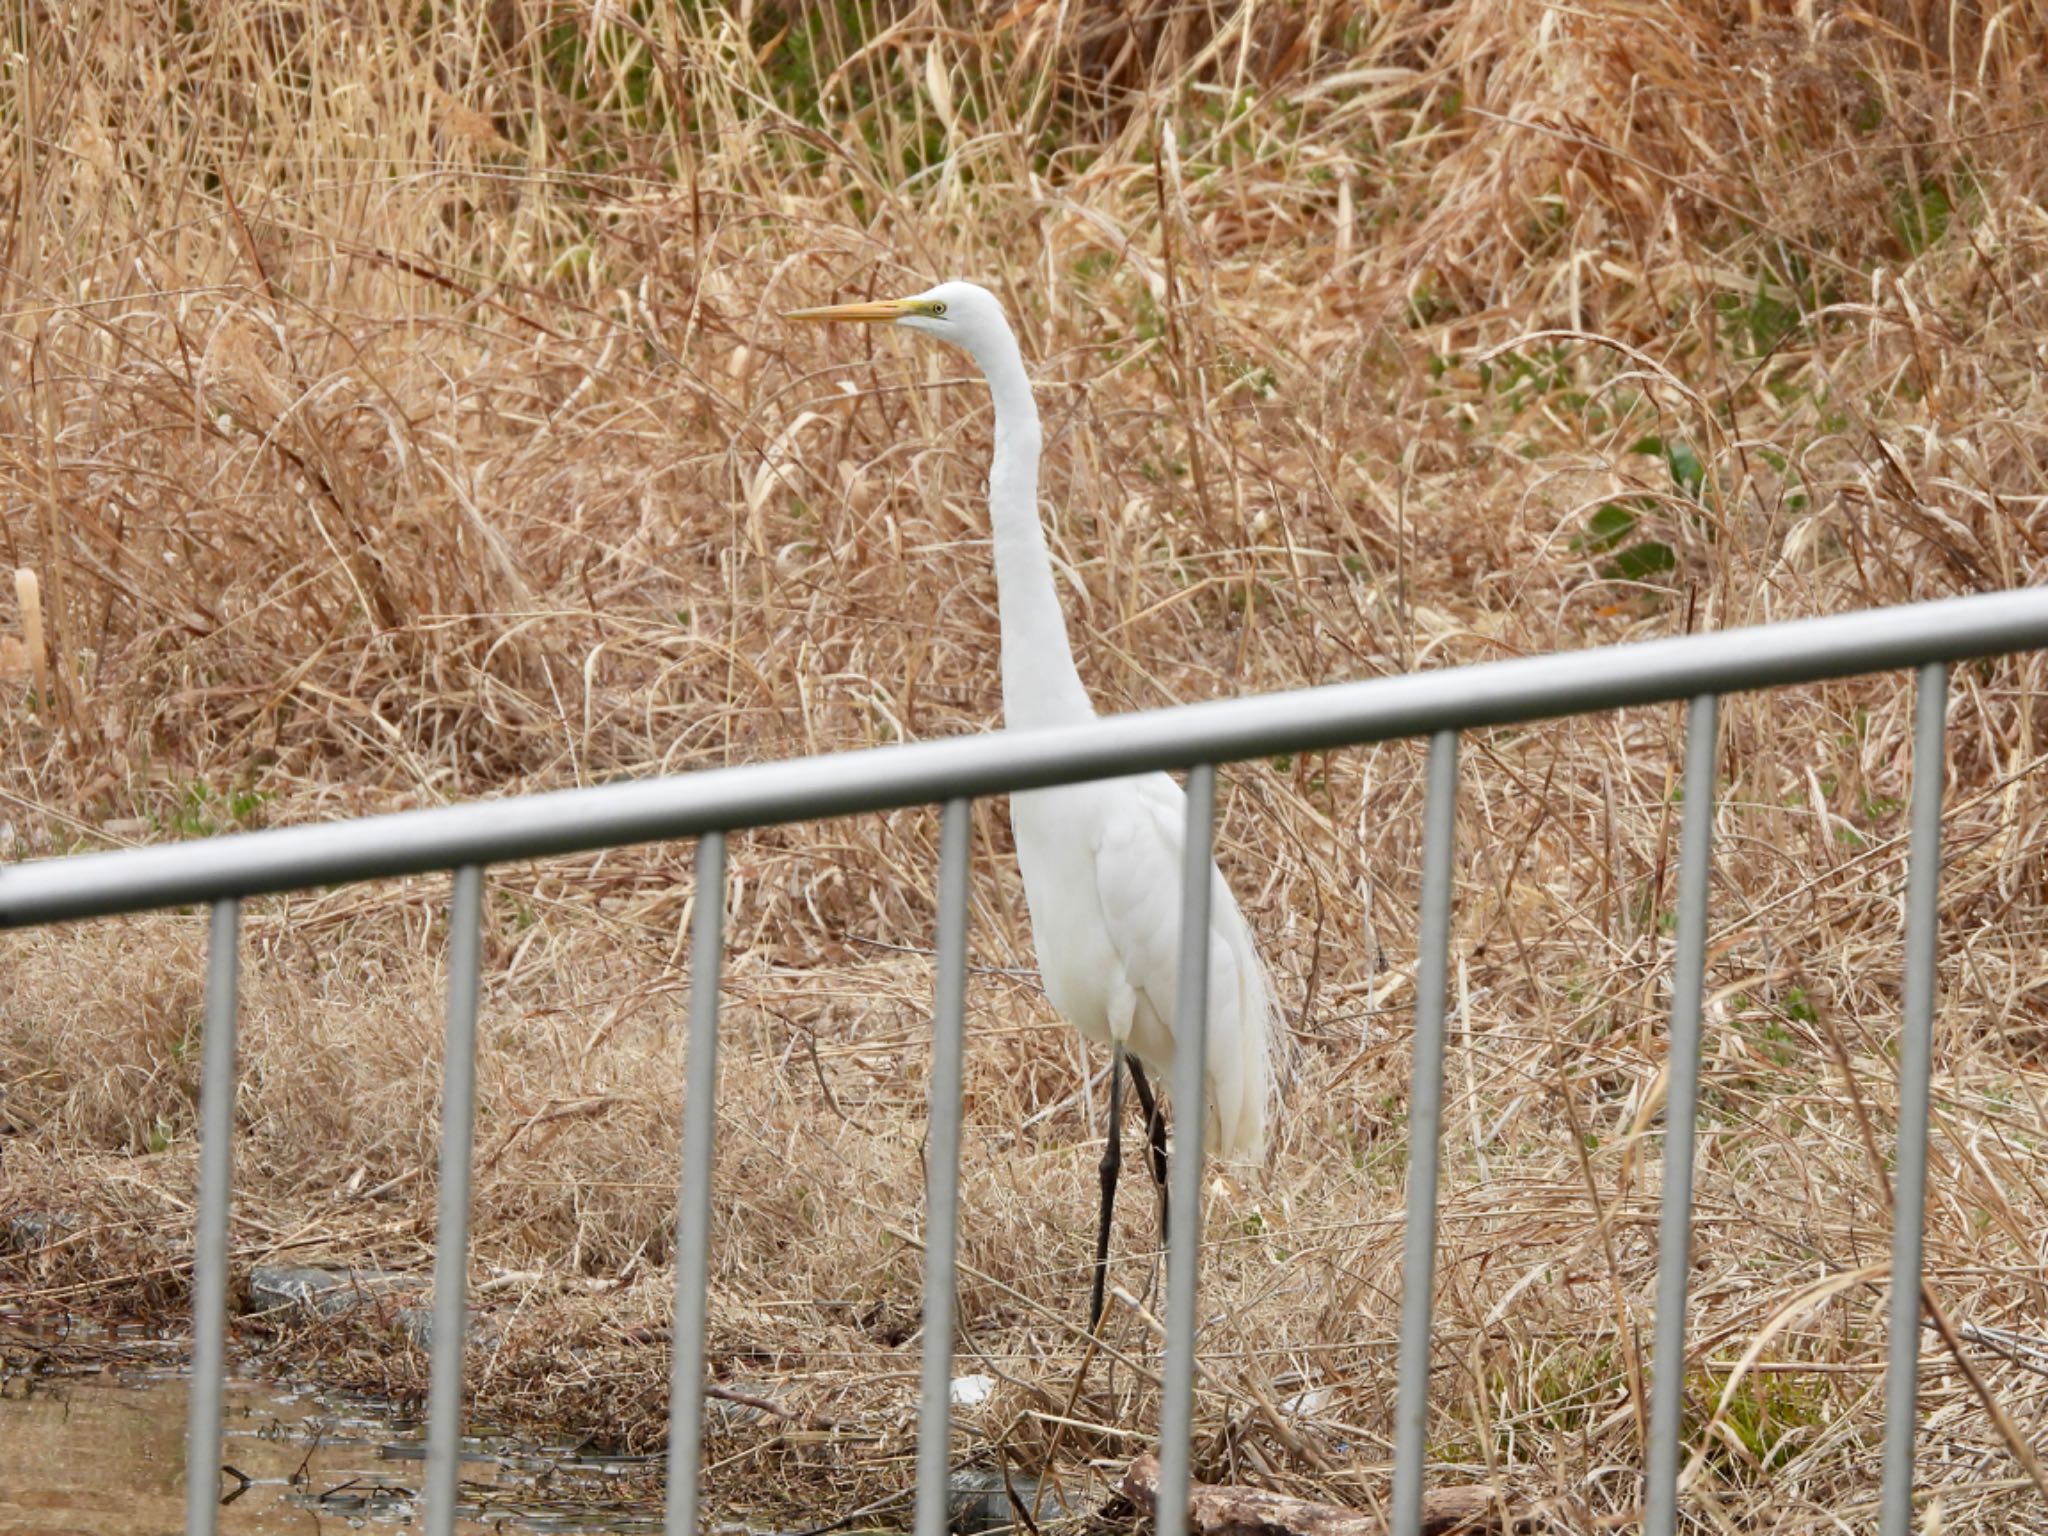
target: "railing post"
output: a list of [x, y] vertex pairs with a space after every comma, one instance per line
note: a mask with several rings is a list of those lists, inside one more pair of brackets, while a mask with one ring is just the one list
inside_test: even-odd
[[1916, 1428], [1924, 1211], [1930, 1113], [1933, 1018], [1936, 979], [1942, 800], [1945, 770], [1946, 665], [1935, 661], [1918, 668], [1906, 915], [1905, 962], [1891, 1271], [1886, 1425], [1881, 1506], [1881, 1536], [1909, 1536]]
[[1167, 1275], [1167, 1341], [1160, 1423], [1160, 1475], [1155, 1506], [1155, 1536], [1185, 1536], [1191, 1475], [1195, 1333], [1199, 1256], [1201, 1176], [1206, 1115], [1206, 1027], [1215, 768], [1206, 764], [1191, 769], [1187, 780], [1178, 979], [1173, 1034], [1172, 1100], [1177, 1126], [1170, 1178]]
[[202, 1055], [198, 1206], [193, 1255], [193, 1377], [189, 1407], [186, 1462], [186, 1536], [212, 1536], [216, 1529], [225, 1373], [226, 1309], [236, 1050], [239, 900], [226, 898], [215, 901], [211, 909]]
[[725, 834], [711, 831], [700, 837], [696, 856], [682, 1165], [678, 1204], [665, 1536], [697, 1536], [712, 1173], [715, 1124], [723, 912], [725, 899]]
[[1416, 1023], [1409, 1122], [1408, 1173], [1396, 1415], [1396, 1442], [1391, 1508], [1393, 1536], [1419, 1536], [1425, 1467], [1437, 1212], [1448, 956], [1457, 779], [1458, 734], [1442, 730], [1431, 737], [1427, 769], [1422, 886], [1416, 970]]
[[943, 807], [938, 899], [938, 935], [933, 1057], [927, 1139], [927, 1202], [921, 1415], [919, 1429], [915, 1536], [947, 1536], [952, 1338], [954, 1324], [958, 1189], [961, 1139], [970, 819], [970, 801], [955, 798]]
[[481, 956], [482, 870], [472, 863], [454, 871], [451, 901], [433, 1313], [431, 1338], [425, 1514], [429, 1536], [450, 1536], [454, 1528], [459, 1477], [464, 1358], [467, 1332], [466, 1294]]
[[1687, 720], [1677, 939], [1672, 982], [1672, 1013], [1668, 1048], [1663, 1167], [1644, 1536], [1675, 1536], [1678, 1464], [1685, 1377], [1685, 1327], [1689, 1274], [1696, 1108], [1701, 1052], [1701, 1021], [1717, 762], [1717, 696], [1705, 693], [1691, 700]]

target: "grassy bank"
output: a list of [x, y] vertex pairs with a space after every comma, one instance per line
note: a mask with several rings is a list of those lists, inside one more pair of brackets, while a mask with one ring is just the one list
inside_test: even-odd
[[[0, 604], [1, 858], [36, 856], [986, 729], [998, 720], [994, 594], [981, 506], [987, 403], [960, 358], [889, 335], [792, 333], [781, 309], [973, 276], [1011, 305], [1046, 415], [1048, 523], [1088, 684], [1118, 710], [2026, 584], [2045, 564], [2043, 18], [2031, 11], [1633, 4], [892, 6], [332, 8], [243, 0], [198, 11], [120, 4], [16, 8], [0, 98], [0, 561], [38, 573], [51, 681], [39, 688], [18, 613]], [[1577, 1530], [1632, 1507], [1641, 1444], [1676, 847], [1679, 713], [1648, 710], [1472, 736], [1462, 774], [1433, 1454], [1450, 1480], [1497, 1476]], [[1910, 701], [1890, 676], [1726, 702], [1694, 1281], [1691, 1505], [1726, 1530], [1864, 1527], [1875, 1495]], [[836, 1513], [909, 1481], [937, 816], [922, 811], [735, 837], [710, 1331], [718, 1379], [792, 1415], [718, 1419], [708, 1474], [715, 1508]], [[1423, 762], [1402, 745], [1238, 765], [1221, 795], [1221, 855], [1273, 968], [1302, 1064], [1269, 1164], [1219, 1176], [1206, 1219], [1203, 1469], [1360, 1503], [1383, 1490], [1389, 1432]], [[477, 1148], [478, 1411], [649, 1446], [661, 1437], [690, 880], [686, 850], [656, 847], [491, 871]], [[1, 1210], [59, 1220], [11, 1227], [0, 1290], [31, 1315], [181, 1307], [193, 1163], [203, 920], [188, 912], [0, 940]], [[236, 1259], [427, 1268], [432, 1233], [445, 880], [258, 900], [247, 912]], [[977, 807], [960, 1355], [999, 1386], [965, 1421], [963, 1455], [1123, 1465], [1154, 1423], [1154, 1337], [1135, 1306], [1112, 1307], [1113, 1364], [1073, 1392], [1102, 1111], [1080, 1049], [1037, 988], [1004, 807]], [[1929, 1264], [1935, 1294], [1977, 1328], [2042, 1329], [2043, 840], [2037, 659], [1960, 668], [1951, 709]], [[2042, 1527], [2041, 1505], [1955, 1360], [1929, 1345], [1922, 1475], [1950, 1531]], [[399, 1329], [361, 1320], [244, 1333], [335, 1378], [413, 1391], [424, 1364]], [[1985, 1389], [2024, 1430], [2043, 1410], [2040, 1376], [1973, 1346]], [[1153, 1307], [1153, 1214], [1128, 1200], [1115, 1280]]]

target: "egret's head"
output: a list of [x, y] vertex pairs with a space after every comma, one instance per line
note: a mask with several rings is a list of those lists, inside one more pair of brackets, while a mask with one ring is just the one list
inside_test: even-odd
[[978, 356], [984, 355], [983, 348], [1011, 336], [999, 301], [986, 290], [969, 282], [949, 281], [907, 298], [868, 301], [787, 312], [784, 318], [805, 321], [829, 321], [895, 324], [959, 345]]

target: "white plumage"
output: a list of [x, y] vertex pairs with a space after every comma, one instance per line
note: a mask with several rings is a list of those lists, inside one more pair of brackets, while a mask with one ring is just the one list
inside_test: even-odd
[[[1013, 822], [1038, 961], [1048, 996], [1061, 1014], [1087, 1038], [1105, 1046], [1119, 1045], [1162, 1074], [1172, 1072], [1178, 969], [1182, 861], [1186, 812], [1184, 792], [1166, 774], [1157, 774], [1013, 795]], [[1205, 1147], [1222, 1157], [1253, 1157], [1262, 1151], [1270, 1093], [1268, 987], [1249, 929], [1221, 876], [1212, 872]]]
[[[1047, 994], [1057, 1010], [1089, 1040], [1122, 1048], [1162, 1073], [1171, 1073], [1178, 968], [1181, 874], [1186, 812], [1184, 792], [1166, 774], [1153, 774], [1014, 794], [1011, 812], [1035, 947]], [[1095, 712], [1077, 673], [1037, 508], [1040, 423], [1018, 345], [994, 296], [972, 283], [947, 282], [914, 297], [797, 311], [790, 318], [895, 323], [962, 347], [976, 360], [989, 384], [995, 411], [989, 496], [1000, 614], [1005, 725], [1015, 730], [1067, 724], [1092, 718]], [[1262, 1151], [1273, 1090], [1272, 1006], [1268, 979], [1247, 924], [1225, 882], [1212, 866], [1208, 1017], [1206, 1148], [1222, 1158], [1255, 1157]]]

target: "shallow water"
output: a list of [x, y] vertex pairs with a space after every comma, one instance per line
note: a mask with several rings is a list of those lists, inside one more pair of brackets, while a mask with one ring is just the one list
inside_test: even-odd
[[[183, 1530], [184, 1438], [189, 1382], [173, 1374], [10, 1377], [0, 1401], [0, 1536], [163, 1536]], [[228, 1385], [222, 1460], [249, 1481], [238, 1493], [236, 1477], [222, 1474], [222, 1536], [332, 1532], [404, 1525], [420, 1517], [416, 1495], [424, 1479], [424, 1429], [371, 1402], [270, 1383], [243, 1381]], [[460, 1532], [635, 1532], [659, 1529], [657, 1514], [643, 1502], [622, 1503], [614, 1491], [625, 1479], [650, 1470], [640, 1461], [578, 1457], [566, 1448], [487, 1438], [466, 1443]]]

